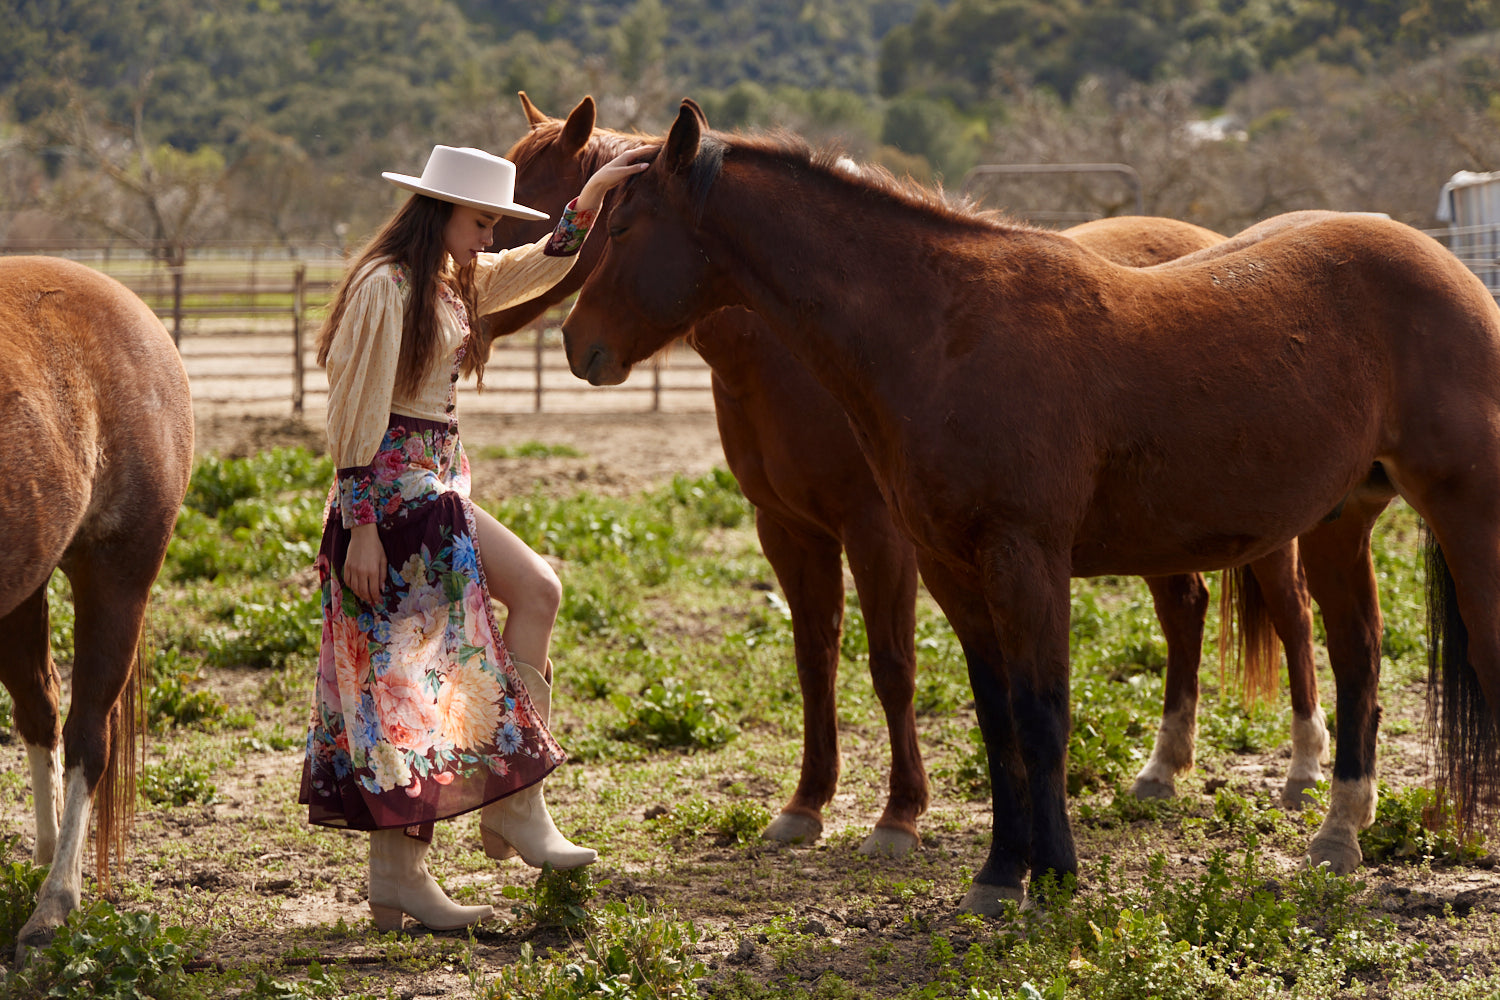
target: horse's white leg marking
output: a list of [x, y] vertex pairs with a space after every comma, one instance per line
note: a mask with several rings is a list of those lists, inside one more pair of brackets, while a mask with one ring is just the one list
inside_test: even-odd
[[59, 834], [59, 818], [63, 805], [61, 746], [50, 750], [43, 747], [25, 743], [33, 795], [36, 824], [35, 864], [48, 865], [53, 862]]
[[1357, 836], [1358, 831], [1372, 824], [1376, 814], [1377, 796], [1375, 778], [1371, 776], [1352, 780], [1335, 778], [1331, 787], [1329, 811], [1311, 843], [1305, 862], [1311, 866], [1327, 863], [1337, 874], [1347, 874], [1355, 870], [1363, 859]]
[[1282, 794], [1282, 802], [1288, 809], [1300, 810], [1309, 800], [1304, 793], [1313, 788], [1322, 780], [1321, 763], [1327, 754], [1329, 739], [1324, 712], [1320, 705], [1315, 707], [1310, 717], [1303, 719], [1294, 715], [1292, 723], [1292, 760]]
[[1171, 798], [1175, 793], [1175, 777], [1191, 770], [1194, 764], [1197, 725], [1196, 718], [1196, 699], [1191, 704], [1163, 715], [1155, 745], [1150, 758], [1131, 787], [1131, 794], [1138, 799]]
[[783, 811], [778, 814], [765, 829], [761, 835], [764, 839], [782, 843], [795, 844], [811, 844], [820, 838], [822, 831], [822, 824], [820, 819], [801, 813]]
[[65, 777], [65, 804], [54, 861], [39, 891], [35, 910], [18, 935], [17, 960], [19, 965], [25, 950], [45, 945], [51, 938], [54, 931], [79, 904], [81, 893], [83, 848], [88, 834], [92, 802], [91, 790], [87, 785], [81, 767], [75, 766], [67, 771]]
[[920, 845], [918, 837], [908, 831], [876, 826], [859, 847], [859, 853], [866, 856], [885, 857], [903, 857], [916, 851]]

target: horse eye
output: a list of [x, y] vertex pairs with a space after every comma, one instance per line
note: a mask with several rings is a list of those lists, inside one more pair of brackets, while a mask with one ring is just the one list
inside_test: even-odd
[[610, 226], [608, 230], [608, 236], [612, 239], [620, 239], [628, 230], [628, 226], [619, 225], [615, 226]]

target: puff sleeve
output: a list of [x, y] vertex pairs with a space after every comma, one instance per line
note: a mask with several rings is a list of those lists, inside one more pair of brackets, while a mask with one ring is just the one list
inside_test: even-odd
[[496, 312], [537, 296], [561, 280], [572, 267], [594, 220], [595, 213], [576, 210], [576, 197], [563, 212], [557, 226], [549, 236], [532, 244], [496, 253], [481, 253], [476, 261], [475, 289], [479, 315]]
[[326, 366], [329, 382], [327, 429], [330, 452], [337, 470], [339, 502], [343, 525], [348, 528], [376, 520], [371, 495], [373, 475], [372, 464], [388, 425], [399, 355], [406, 296], [395, 272], [387, 265], [371, 269], [350, 289], [343, 317], [331, 343]]

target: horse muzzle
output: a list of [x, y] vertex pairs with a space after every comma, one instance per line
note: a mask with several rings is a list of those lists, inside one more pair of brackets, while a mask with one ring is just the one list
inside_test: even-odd
[[593, 344], [582, 350], [575, 355], [573, 351], [568, 352], [570, 368], [575, 376], [595, 386], [617, 385], [624, 382], [630, 371], [618, 364], [617, 356], [599, 344]]

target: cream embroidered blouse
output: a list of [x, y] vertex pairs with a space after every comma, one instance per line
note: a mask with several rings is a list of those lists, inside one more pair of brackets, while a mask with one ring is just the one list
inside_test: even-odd
[[[368, 265], [350, 287], [343, 317], [329, 347], [326, 368], [329, 384], [327, 431], [330, 451], [342, 484], [346, 471], [362, 470], [373, 461], [393, 414], [446, 422], [451, 416], [447, 409], [452, 378], [451, 360], [465, 339], [469, 322], [455, 296], [444, 294], [438, 298], [440, 343], [432, 366], [415, 394], [395, 395], [395, 385], [405, 307], [410, 292], [404, 271], [388, 261]], [[537, 296], [563, 278], [572, 267], [593, 213], [574, 213], [571, 206], [553, 233], [533, 244], [496, 253], [481, 253], [476, 261], [475, 290], [479, 314], [495, 312]], [[348, 496], [341, 496], [344, 526], [349, 527], [371, 518], [355, 514]]]

